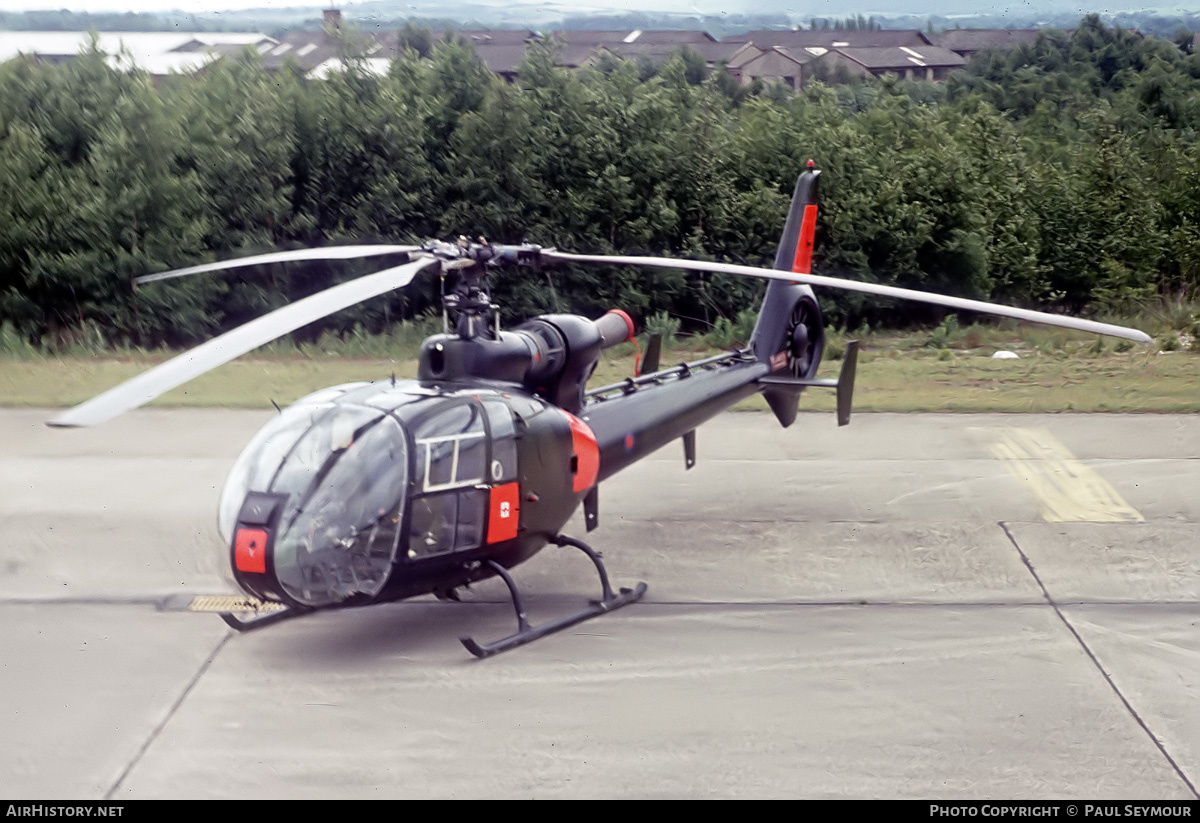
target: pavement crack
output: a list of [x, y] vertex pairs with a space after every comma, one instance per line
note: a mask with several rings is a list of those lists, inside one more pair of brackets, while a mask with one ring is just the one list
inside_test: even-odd
[[62, 596], [50, 595], [42, 597], [12, 597], [0, 596], [0, 605], [24, 606], [35, 605], [90, 605], [113, 606], [152, 606], [161, 611], [161, 606], [164, 598], [160, 596], [124, 596], [120, 597], [78, 596]]
[[220, 652], [233, 636], [233, 632], [227, 632], [213, 649], [184, 688], [181, 693], [126, 766], [103, 797], [104, 800], [112, 800], [115, 794], [161, 734]]
[[1021, 547], [1005, 521], [1000, 521], [999, 525], [1018, 553], [1022, 561], [1040, 588], [1046, 601], [1108, 684], [1110, 688], [1134, 720], [1142, 729], [1154, 745], [1160, 752], [1194, 797], [1200, 800], [1200, 792], [1157, 736], [1151, 730], [1145, 721], [1122, 692], [1096, 655], [1053, 598], [1028, 556]]

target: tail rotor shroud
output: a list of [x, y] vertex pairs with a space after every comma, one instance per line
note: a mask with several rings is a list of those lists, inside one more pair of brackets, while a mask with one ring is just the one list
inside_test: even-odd
[[824, 328], [819, 310], [814, 302], [806, 298], [802, 298], [794, 305], [789, 321], [785, 342], [788, 372], [796, 379], [806, 379], [814, 377], [820, 362], [824, 346]]

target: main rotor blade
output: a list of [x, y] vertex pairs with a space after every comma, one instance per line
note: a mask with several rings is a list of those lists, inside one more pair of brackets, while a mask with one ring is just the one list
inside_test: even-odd
[[332, 313], [406, 285], [423, 269], [438, 263], [435, 259], [423, 259], [342, 283], [262, 316], [181, 354], [49, 420], [48, 425], [58, 427], [80, 427], [96, 425], [140, 406], [168, 391], [241, 355]]
[[387, 245], [354, 245], [325, 247], [277, 252], [199, 265], [142, 276], [134, 279], [135, 284], [142, 284], [204, 273], [258, 265], [313, 260], [330, 260], [351, 259], [390, 254], [396, 254], [417, 251], [419, 246]]
[[1135, 329], [1072, 317], [1011, 307], [989, 302], [954, 297], [898, 287], [874, 284], [833, 277], [730, 264], [660, 257], [634, 257], [573, 254], [543, 249], [541, 257], [569, 262], [630, 265], [722, 273], [788, 281], [898, 298], [984, 313], [1127, 339], [1143, 343], [1153, 342], [1151, 337]]

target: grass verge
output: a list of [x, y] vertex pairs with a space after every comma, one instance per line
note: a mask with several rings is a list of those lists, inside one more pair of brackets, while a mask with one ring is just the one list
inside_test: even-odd
[[[1055, 412], [1200, 412], [1200, 354], [1182, 350], [1159, 354], [1137, 349], [1119, 352], [1096, 344], [1096, 337], [1055, 334], [1032, 338], [989, 339], [972, 348], [930, 347], [927, 335], [867, 334], [860, 359], [855, 402], [856, 411]], [[272, 401], [283, 405], [320, 388], [345, 382], [412, 378], [417, 368], [409, 347], [394, 356], [353, 357], [337, 351], [272, 351], [270, 356], [239, 359], [163, 396], [155, 404], [168, 406], [269, 408]], [[118, 357], [72, 356], [0, 356], [0, 406], [60, 407], [79, 403], [145, 370], [169, 356], [136, 353]], [[606, 355], [590, 385], [613, 383], [633, 373], [634, 349], [628, 343]], [[698, 359], [714, 352], [699, 340], [683, 339], [663, 354], [664, 365]], [[833, 410], [833, 392], [813, 390], [802, 397], [802, 409]], [[844, 348], [843, 336], [832, 334], [827, 353], [835, 359]], [[841, 362], [826, 358], [819, 375], [834, 378]], [[1017, 351], [1019, 359], [995, 360], [990, 355], [999, 347]], [[766, 409], [761, 398], [753, 398], [738, 408]]]

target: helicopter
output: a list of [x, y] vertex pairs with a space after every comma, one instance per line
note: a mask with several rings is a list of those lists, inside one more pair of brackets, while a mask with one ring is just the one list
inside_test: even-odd
[[[816, 378], [825, 343], [824, 323], [813, 285], [865, 292], [1148, 342], [1142, 331], [1099, 322], [812, 273], [819, 173], [811, 160], [797, 179], [773, 269], [673, 258], [573, 254], [531, 244], [508, 246], [466, 241], [305, 249], [245, 257], [139, 277], [140, 284], [243, 267], [297, 261], [403, 256], [407, 262], [336, 285], [237, 327], [47, 421], [53, 427], [76, 427], [100, 424], [263, 344], [348, 306], [408, 285], [421, 272], [435, 271], [441, 279], [444, 330], [422, 342], [416, 379], [350, 383], [317, 391], [284, 408], [254, 436], [233, 465], [219, 501], [218, 523], [233, 580], [248, 596], [239, 608], [219, 612], [228, 625], [242, 631], [317, 610], [363, 606], [425, 595], [457, 601], [459, 588], [498, 576], [509, 590], [517, 619], [517, 631], [490, 644], [459, 638], [473, 656], [490, 656], [636, 602], [647, 592], [646, 582], [614, 591], [599, 551], [561, 531], [582, 503], [587, 532], [599, 525], [599, 486], [605, 480], [674, 440], [682, 440], [686, 468], [696, 463], [696, 427], [734, 404], [760, 392], [782, 427], [795, 422], [801, 393], [810, 388], [834, 389], [838, 425], [850, 420], [859, 342], [848, 342], [837, 379]], [[594, 320], [575, 314], [547, 314], [502, 331], [488, 286], [488, 271], [503, 265], [539, 267], [558, 263], [643, 266], [750, 276], [770, 280], [748, 346], [663, 370], [656, 338], [651, 338], [639, 375], [590, 390], [587, 385], [603, 350], [635, 338], [633, 319], [617, 308]], [[585, 608], [536, 625], [530, 623], [511, 570], [549, 545], [576, 548], [591, 558], [600, 579], [602, 595]]]

